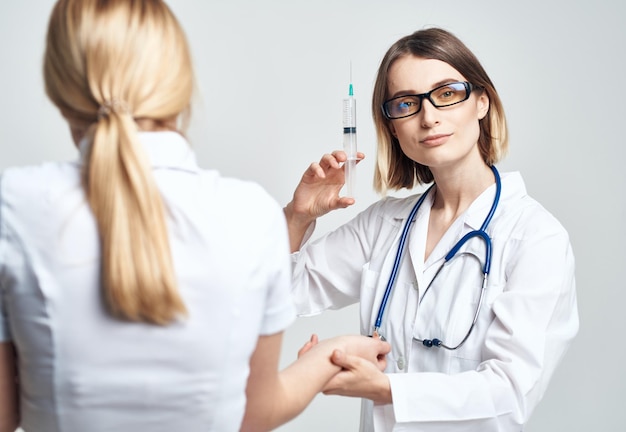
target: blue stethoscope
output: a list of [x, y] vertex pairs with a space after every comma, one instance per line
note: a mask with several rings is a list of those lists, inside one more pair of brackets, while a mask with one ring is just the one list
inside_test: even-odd
[[[433, 281], [440, 272], [445, 264], [453, 258], [464, 244], [473, 237], [481, 237], [485, 243], [486, 248], [485, 255], [485, 262], [483, 268], [483, 280], [478, 304], [473, 319], [472, 323], [467, 333], [460, 343], [455, 346], [449, 346], [445, 344], [438, 338], [428, 339], [415, 339], [427, 347], [438, 347], [450, 350], [454, 350], [463, 345], [470, 335], [475, 325], [479, 314], [487, 284], [491, 261], [491, 240], [489, 236], [485, 231], [489, 224], [495, 212], [499, 202], [501, 191], [501, 181], [499, 173], [495, 166], [491, 166], [495, 178], [496, 186], [496, 191], [492, 206], [481, 227], [464, 235], [451, 249], [445, 257], [443, 262], [433, 278]], [[374, 325], [374, 333], [380, 335], [380, 328], [389, 297], [396, 279], [408, 235], [416, 214], [421, 205], [434, 185], [434, 183], [420, 198], [412, 209], [403, 228], [394, 263], [379, 309], [377, 317]], [[424, 293], [424, 296], [432, 284], [432, 280]]]

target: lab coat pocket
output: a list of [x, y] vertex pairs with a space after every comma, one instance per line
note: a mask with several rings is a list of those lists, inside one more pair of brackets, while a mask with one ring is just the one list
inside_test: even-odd
[[478, 306], [478, 302], [472, 301], [467, 302], [459, 302], [455, 307], [453, 312], [454, 316], [451, 320], [450, 332], [446, 335], [454, 346], [462, 342], [461, 346], [451, 352], [451, 355], [454, 360], [450, 364], [449, 374], [457, 373], [475, 369], [482, 362], [482, 339], [478, 334], [478, 323], [472, 325]]
[[361, 333], [367, 335], [371, 334], [378, 310], [377, 305], [379, 305], [383, 295], [383, 291], [377, 290], [377, 285], [379, 281], [381, 273], [378, 271], [371, 270], [371, 263], [367, 263], [362, 270], [362, 280], [360, 296], [360, 311]]
[[426, 325], [429, 331], [423, 338], [440, 339], [444, 345], [451, 349], [439, 348], [447, 351], [450, 360], [448, 373], [455, 373], [474, 369], [481, 361], [481, 338], [478, 331], [477, 324], [485, 299], [481, 300], [481, 296], [483, 285], [483, 267], [479, 255], [467, 251], [457, 255], [451, 260], [444, 264], [441, 270], [432, 281], [429, 291], [425, 293], [420, 306], [419, 314], [432, 315], [432, 319]]
[[[494, 299], [501, 290], [495, 285], [487, 285], [482, 301], [479, 307], [480, 289], [475, 289], [476, 293], [474, 297], [462, 302], [455, 306], [454, 315], [454, 325], [455, 337], [461, 340], [467, 336], [466, 342], [456, 350], [452, 351], [452, 358], [456, 361], [452, 361], [450, 367], [450, 373], [456, 373], [471, 370], [475, 370], [479, 364], [488, 359], [484, 355], [484, 348], [488, 330], [493, 320], [492, 306]], [[472, 325], [475, 314], [477, 314], [476, 321]]]

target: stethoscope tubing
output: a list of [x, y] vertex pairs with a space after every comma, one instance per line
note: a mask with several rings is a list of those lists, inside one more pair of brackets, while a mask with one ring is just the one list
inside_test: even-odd
[[383, 296], [374, 328], [377, 331], [380, 327], [382, 323], [383, 314], [397, 276], [407, 237], [411, 226], [414, 221], [414, 218], [419, 208], [425, 199], [429, 191], [434, 187], [434, 183], [421, 196], [409, 215], [402, 232], [396, 254], [393, 267]]
[[[483, 269], [483, 282], [478, 306], [469, 332], [457, 347], [451, 348], [444, 345], [437, 339], [432, 339], [440, 343], [435, 346], [441, 346], [449, 349], [453, 349], [457, 348], [463, 344], [469, 336], [476, 322], [486, 287], [488, 275], [490, 271], [492, 251], [490, 237], [485, 231], [491, 221], [499, 203], [501, 192], [501, 179], [498, 171], [495, 166], [490, 166], [491, 169], [494, 174], [496, 185], [496, 193], [490, 210], [479, 230], [472, 231], [463, 236], [451, 249], [444, 258], [444, 262], [440, 268], [457, 254], [461, 247], [470, 239], [477, 236], [481, 237], [484, 241], [486, 246], [486, 254], [485, 263]], [[433, 184], [424, 192], [412, 209], [409, 215], [402, 231], [392, 270], [384, 292], [374, 326], [374, 332], [380, 334], [379, 330], [381, 326], [384, 313], [393, 287], [398, 273], [400, 264], [408, 235], [416, 214], [428, 194], [435, 185]]]

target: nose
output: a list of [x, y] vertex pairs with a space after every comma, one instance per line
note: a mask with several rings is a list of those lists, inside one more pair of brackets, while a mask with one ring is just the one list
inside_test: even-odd
[[422, 100], [421, 115], [421, 125], [425, 128], [429, 128], [439, 124], [439, 110], [432, 103], [427, 97]]

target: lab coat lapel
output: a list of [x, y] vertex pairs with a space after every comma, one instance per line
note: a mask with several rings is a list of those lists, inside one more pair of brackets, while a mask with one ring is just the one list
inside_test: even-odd
[[490, 210], [495, 196], [496, 189], [496, 185], [493, 184], [480, 194], [469, 207], [465, 215], [465, 219], [464, 220], [467, 227], [467, 231], [474, 230], [479, 230]]
[[[470, 206], [466, 212], [450, 226], [431, 252], [428, 259], [424, 261], [425, 248], [428, 232], [428, 226], [434, 194], [429, 194], [417, 214], [415, 223], [410, 234], [408, 247], [412, 265], [415, 270], [417, 287], [426, 287], [441, 264], [443, 259], [456, 243], [466, 232], [479, 229], [492, 204], [495, 191], [495, 184], [485, 190]], [[423, 292], [420, 288], [420, 299]]]
[[432, 198], [435, 194], [429, 193], [416, 214], [414, 222], [408, 237], [407, 254], [411, 264], [416, 280], [412, 282], [417, 284], [417, 288], [423, 285], [424, 258], [430, 212], [433, 202]]

